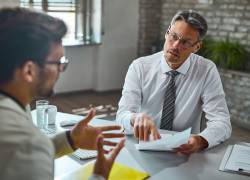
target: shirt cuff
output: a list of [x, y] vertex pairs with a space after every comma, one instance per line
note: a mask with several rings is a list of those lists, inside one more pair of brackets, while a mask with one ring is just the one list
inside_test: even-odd
[[133, 127], [131, 125], [131, 121], [133, 114], [134, 113], [129, 113], [131, 114], [127, 114], [125, 118], [127, 120], [123, 122], [125, 123], [123, 125], [124, 131], [124, 133], [127, 135], [132, 135], [133, 133]]
[[69, 129], [67, 132], [66, 130], [66, 135], [68, 142], [73, 150], [75, 151], [77, 148], [75, 148], [72, 138], [70, 134], [71, 131]]
[[102, 176], [97, 174], [93, 174], [87, 179], [90, 180], [104, 180], [106, 179]]
[[52, 140], [54, 144], [55, 150], [55, 154], [56, 152], [55, 157], [57, 158], [62, 156], [73, 152], [73, 150], [68, 141], [66, 136], [66, 132], [63, 132], [59, 133], [51, 137]]
[[[208, 147], [206, 149], [212, 148], [213, 147], [219, 144], [224, 142], [222, 139], [222, 138], [217, 137], [214, 135], [215, 133], [208, 132], [210, 131], [206, 129], [199, 134], [199, 135], [203, 137], [203, 138], [207, 140], [208, 144]], [[220, 139], [222, 140], [219, 140]]]

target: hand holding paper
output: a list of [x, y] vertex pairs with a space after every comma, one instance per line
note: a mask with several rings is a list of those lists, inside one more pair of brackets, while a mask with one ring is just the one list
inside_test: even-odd
[[176, 148], [183, 144], [189, 143], [188, 142], [191, 132], [191, 128], [189, 128], [185, 130], [184, 131], [175, 133], [174, 135], [168, 134], [161, 134], [161, 139], [153, 141], [154, 140], [151, 140], [147, 142], [143, 141], [139, 141], [139, 144], [136, 144], [136, 149], [140, 150], [144, 150], [161, 151], [170, 151], [174, 149], [172, 148]]

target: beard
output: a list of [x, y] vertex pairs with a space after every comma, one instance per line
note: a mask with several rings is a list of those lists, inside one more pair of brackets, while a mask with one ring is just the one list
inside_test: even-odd
[[35, 88], [35, 93], [37, 97], [50, 97], [54, 95], [54, 88], [53, 90], [54, 85], [49, 85], [45, 83], [48, 82], [47, 76], [46, 78], [46, 74], [42, 69], [39, 73], [38, 82]]
[[54, 91], [53, 87], [51, 88], [46, 88], [44, 84], [44, 81], [41, 81], [37, 86], [36, 91], [36, 95], [39, 97], [50, 97], [54, 95]]

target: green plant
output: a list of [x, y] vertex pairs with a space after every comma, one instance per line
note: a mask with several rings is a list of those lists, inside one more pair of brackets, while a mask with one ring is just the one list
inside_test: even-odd
[[210, 59], [216, 63], [218, 67], [227, 69], [240, 70], [244, 70], [246, 67], [247, 60], [248, 56], [248, 52], [244, 46], [237, 42], [229, 41], [228, 39], [224, 41], [215, 41], [208, 39], [206, 39], [203, 43], [203, 47], [199, 53], [200, 54], [209, 59]]

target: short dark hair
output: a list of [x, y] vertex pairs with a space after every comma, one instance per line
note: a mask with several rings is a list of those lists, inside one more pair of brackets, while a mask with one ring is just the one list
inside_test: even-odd
[[63, 36], [67, 33], [67, 28], [65, 24], [62, 20], [52, 17], [44, 13], [34, 11], [29, 9], [16, 7], [17, 8], [4, 8], [0, 9], [0, 75], [0, 84], [6, 83], [12, 79], [15, 70], [29, 60], [33, 61], [37, 64], [42, 65], [50, 52], [51, 46], [54, 43], [61, 43]]
[[198, 30], [199, 34], [199, 38], [202, 39], [204, 38], [207, 32], [207, 27], [208, 29], [207, 23], [204, 17], [195, 11], [191, 10], [187, 11], [181, 11], [176, 13], [172, 19], [171, 23], [171, 27], [176, 21], [182, 20], [189, 24], [190, 25], [194, 28]]

